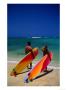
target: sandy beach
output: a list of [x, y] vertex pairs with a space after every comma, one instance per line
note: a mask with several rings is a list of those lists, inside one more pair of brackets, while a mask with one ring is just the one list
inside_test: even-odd
[[[44, 73], [43, 71], [40, 75], [38, 75], [36, 79], [35, 78], [32, 82], [26, 83], [24, 83], [24, 77], [26, 76], [27, 72], [26, 73], [27, 69], [26, 69], [22, 72], [23, 73], [16, 76], [18, 77], [10, 76], [10, 72], [12, 71], [13, 67], [15, 67], [16, 63], [8, 62], [7, 71], [7, 85], [10, 86], [59, 86], [60, 84], [60, 69], [58, 68], [53, 68], [55, 69], [52, 68], [54, 70], [48, 73]], [[51, 70], [51, 68], [50, 68], [47, 69]]]

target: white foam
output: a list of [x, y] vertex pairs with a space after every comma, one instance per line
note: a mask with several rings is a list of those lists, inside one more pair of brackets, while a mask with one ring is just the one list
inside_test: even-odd
[[48, 66], [48, 68], [53, 69], [60, 69], [60, 67]]
[[8, 61], [8, 63], [10, 63], [15, 64], [13, 63], [18, 63], [18, 61]]
[[[48, 68], [53, 69], [60, 69], [60, 67], [50, 66], [48, 66]], [[19, 62], [17, 61], [8, 61], [8, 63], [10, 63], [14, 64], [15, 62], [15, 64]], [[33, 63], [33, 65], [34, 65], [34, 64]]]
[[34, 38], [42, 38], [40, 37], [31, 37]]

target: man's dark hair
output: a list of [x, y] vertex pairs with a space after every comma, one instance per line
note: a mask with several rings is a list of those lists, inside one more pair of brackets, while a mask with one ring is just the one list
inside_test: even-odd
[[27, 42], [28, 45], [31, 45], [31, 42]]

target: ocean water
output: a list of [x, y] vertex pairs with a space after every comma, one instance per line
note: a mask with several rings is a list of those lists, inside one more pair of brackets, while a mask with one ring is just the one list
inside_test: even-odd
[[23, 57], [25, 56], [24, 49], [25, 51], [25, 46], [27, 41], [30, 41], [33, 48], [36, 47], [38, 48], [39, 52], [38, 56], [36, 57], [35, 61], [37, 61], [41, 59], [43, 55], [41, 49], [43, 47], [46, 45], [47, 45], [50, 52], [51, 50], [53, 54], [53, 58], [51, 64], [51, 65], [58, 66], [60, 65], [60, 39], [58, 38], [8, 38], [7, 47], [8, 57], [14, 58], [12, 59], [10, 59], [8, 58], [8, 61], [12, 60], [10, 61], [18, 61]]

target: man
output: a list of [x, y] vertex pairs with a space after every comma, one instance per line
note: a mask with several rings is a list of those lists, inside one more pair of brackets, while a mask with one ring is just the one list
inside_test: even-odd
[[[34, 56], [31, 45], [31, 42], [27, 42], [25, 49], [25, 54], [28, 54], [30, 51], [32, 54], [34, 60]], [[30, 69], [33, 67], [32, 66], [32, 61], [30, 64], [30, 68], [29, 67], [29, 66], [28, 64], [27, 69]]]

